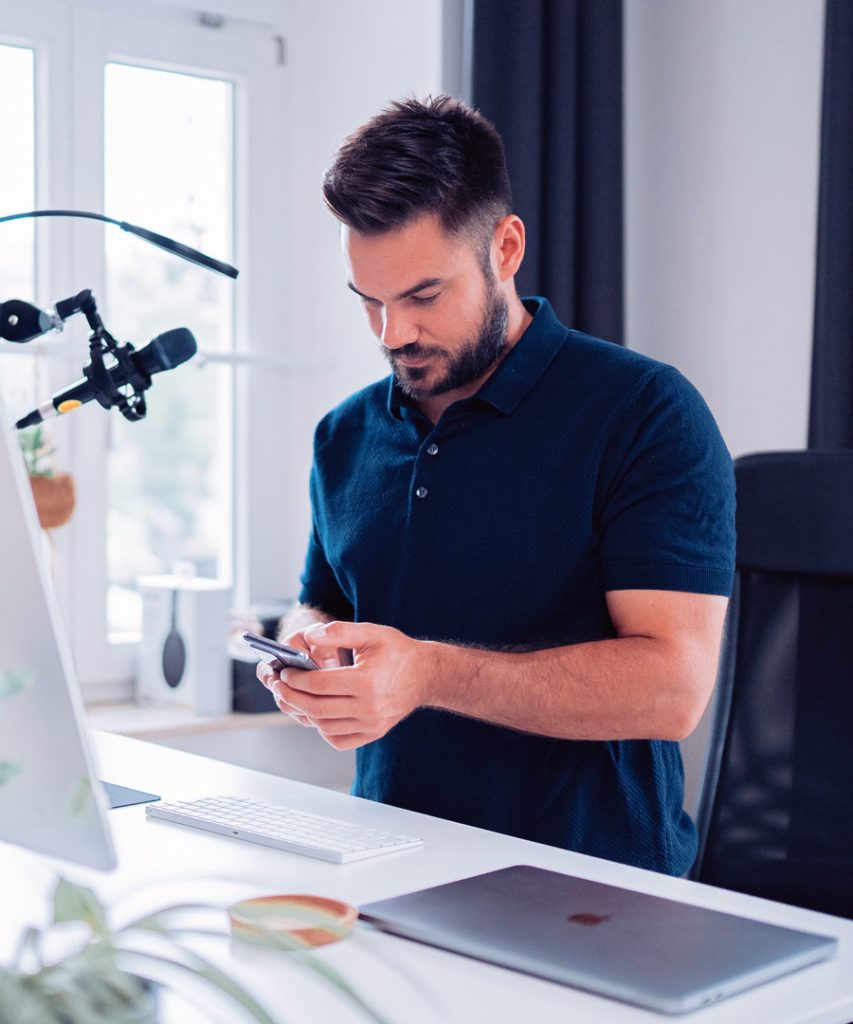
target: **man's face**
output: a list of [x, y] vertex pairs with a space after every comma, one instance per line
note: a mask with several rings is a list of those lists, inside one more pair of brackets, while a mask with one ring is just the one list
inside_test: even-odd
[[485, 274], [482, 257], [469, 237], [447, 235], [434, 215], [380, 235], [366, 236], [344, 226], [342, 236], [344, 256], [349, 274], [349, 285], [361, 298], [371, 326], [402, 390], [417, 400], [462, 389], [478, 380], [494, 366], [505, 345], [508, 312], [506, 300], [498, 292], [490, 266]]

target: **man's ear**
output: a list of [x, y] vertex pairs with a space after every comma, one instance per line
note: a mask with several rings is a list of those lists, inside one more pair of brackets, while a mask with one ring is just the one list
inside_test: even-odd
[[497, 256], [497, 263], [496, 274], [499, 281], [506, 281], [512, 278], [517, 272], [523, 259], [525, 248], [525, 229], [522, 221], [516, 214], [509, 214], [500, 220], [497, 225], [493, 237], [493, 256]]

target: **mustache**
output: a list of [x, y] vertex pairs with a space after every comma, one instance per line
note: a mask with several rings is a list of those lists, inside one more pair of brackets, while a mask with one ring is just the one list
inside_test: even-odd
[[441, 354], [444, 350], [434, 346], [424, 346], [416, 342], [407, 344], [391, 351], [386, 352], [387, 358], [393, 362], [400, 358], [415, 359], [437, 354]]

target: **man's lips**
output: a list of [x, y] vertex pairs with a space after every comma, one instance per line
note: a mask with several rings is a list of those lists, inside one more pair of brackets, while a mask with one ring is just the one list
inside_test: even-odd
[[414, 368], [422, 366], [429, 362], [432, 357], [429, 353], [424, 355], [406, 356], [398, 355], [394, 356], [394, 362], [399, 365], [410, 368]]

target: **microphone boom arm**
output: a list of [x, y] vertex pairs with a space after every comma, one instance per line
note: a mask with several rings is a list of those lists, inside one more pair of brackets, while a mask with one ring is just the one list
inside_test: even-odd
[[[53, 406], [56, 412], [65, 412], [94, 397], [106, 410], [116, 406], [129, 421], [140, 421], [147, 413], [143, 393], [151, 384], [151, 374], [183, 362], [196, 352], [196, 341], [186, 327], [161, 335], [133, 358], [135, 350], [130, 343], [120, 346], [106, 329], [97, 311], [94, 297], [88, 289], [56, 304], [55, 314], [49, 314], [22, 300], [0, 301], [0, 338], [17, 343], [26, 343], [54, 330], [61, 331], [65, 320], [79, 311], [85, 315], [92, 332], [89, 343], [91, 364], [83, 370], [87, 384], [82, 396], [78, 393], [66, 394]], [[0, 223], [29, 218], [54, 217], [78, 217], [112, 224], [194, 264], [235, 279], [239, 273], [236, 268], [156, 232], [94, 212], [67, 210], [35, 210], [0, 217]], [[157, 342], [170, 336], [172, 349], [167, 362], [146, 361], [145, 355]], [[17, 422], [19, 430], [44, 418], [41, 407]], [[105, 361], [107, 354], [115, 360], [115, 365], [107, 367]], [[117, 372], [118, 382], [111, 375]], [[161, 344], [160, 359], [164, 355]]]
[[[91, 330], [89, 341], [90, 363], [84, 370], [84, 375], [90, 382], [96, 401], [107, 410], [116, 407], [128, 421], [137, 422], [146, 416], [146, 404], [143, 392], [151, 386], [151, 376], [135, 363], [131, 356], [135, 350], [131, 342], [120, 346], [106, 328], [97, 309], [95, 298], [90, 289], [85, 289], [76, 295], [57, 302], [50, 326], [29, 337], [15, 340], [30, 341], [52, 330], [61, 331], [66, 320], [79, 312], [84, 315]], [[112, 374], [116, 370], [121, 371], [120, 378], [123, 382], [120, 388], [115, 384]], [[115, 366], [107, 367], [105, 360], [108, 355], [115, 360]], [[68, 410], [81, 403], [68, 403]], [[59, 412], [68, 411], [60, 407]], [[29, 304], [19, 303], [23, 307]]]

